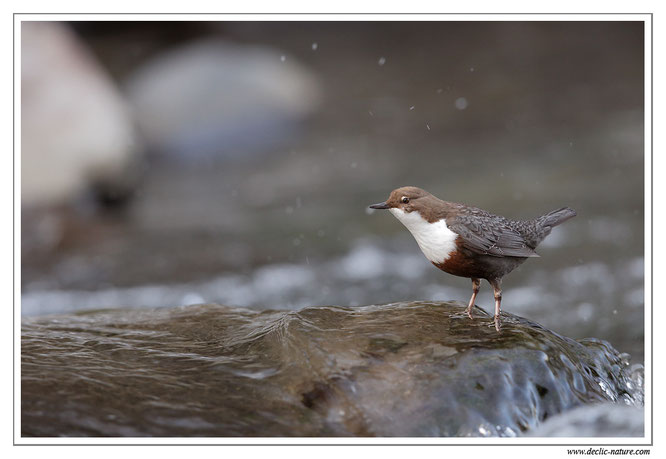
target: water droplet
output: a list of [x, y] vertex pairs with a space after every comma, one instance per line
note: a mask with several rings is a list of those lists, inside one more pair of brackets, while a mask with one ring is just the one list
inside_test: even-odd
[[356, 162], [352, 162], [350, 165], [350, 167], [355, 169], [357, 167], [357, 163]]
[[409, 109], [410, 111], [414, 110], [415, 106], [411, 106]]
[[383, 66], [386, 62], [386, 58], [384, 57], [380, 57], [378, 61], [378, 65]]
[[466, 98], [462, 97], [459, 98], [455, 100], [455, 107], [459, 110], [465, 110], [468, 106], [468, 102]]
[[284, 62], [286, 61], [286, 56], [284, 55], [282, 55], [280, 59], [283, 63]]
[[426, 124], [427, 130], [431, 130], [430, 126], [428, 125], [430, 124]]
[[318, 49], [318, 43], [314, 42], [313, 44], [312, 42], [312, 50], [315, 51]]
[[580, 304], [579, 305], [577, 311], [578, 316], [583, 322], [587, 322], [593, 317], [595, 308], [592, 304], [585, 302]]

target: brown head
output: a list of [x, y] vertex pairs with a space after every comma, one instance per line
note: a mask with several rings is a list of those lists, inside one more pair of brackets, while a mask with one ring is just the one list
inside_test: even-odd
[[368, 206], [373, 209], [400, 209], [406, 213], [410, 213], [416, 210], [420, 213], [423, 218], [431, 222], [439, 220], [448, 209], [447, 203], [441, 200], [424, 190], [417, 187], [409, 186], [405, 186], [392, 191], [388, 199], [384, 202]]

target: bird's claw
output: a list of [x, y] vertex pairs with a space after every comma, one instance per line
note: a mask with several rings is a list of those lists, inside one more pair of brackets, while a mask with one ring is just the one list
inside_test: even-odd
[[501, 324], [500, 317], [499, 315], [495, 315], [494, 318], [494, 322], [496, 330], [499, 332], [501, 331]]

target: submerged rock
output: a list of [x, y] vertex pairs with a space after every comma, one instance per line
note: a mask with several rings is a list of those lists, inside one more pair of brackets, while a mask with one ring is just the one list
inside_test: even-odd
[[490, 318], [482, 310], [475, 310], [476, 320], [467, 319], [462, 305], [456, 303], [416, 302], [348, 308], [338, 307], [309, 307], [295, 312], [257, 311], [214, 305], [144, 311], [114, 311], [25, 319], [22, 328], [22, 435], [27, 436], [437, 436], [514, 436], [534, 429], [546, 419], [581, 405], [605, 401], [642, 406], [641, 373], [605, 341], [590, 339], [574, 341], [517, 316], [504, 314], [502, 333], [497, 333]]

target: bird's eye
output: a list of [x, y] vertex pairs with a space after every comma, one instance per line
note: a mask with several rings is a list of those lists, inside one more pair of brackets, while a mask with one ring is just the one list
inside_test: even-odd
[[409, 203], [409, 198], [405, 196], [404, 196], [401, 198], [401, 202], [405, 204]]

